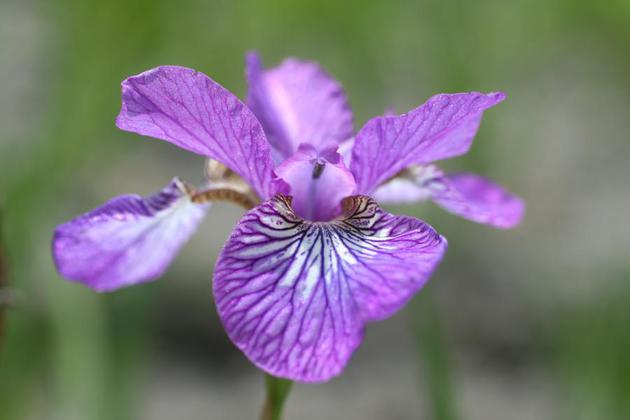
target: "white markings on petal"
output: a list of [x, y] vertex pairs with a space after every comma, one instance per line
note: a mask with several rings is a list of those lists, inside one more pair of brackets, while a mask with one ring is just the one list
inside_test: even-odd
[[53, 241], [53, 255], [58, 271], [66, 278], [80, 282], [98, 291], [108, 291], [153, 279], [161, 275], [184, 244], [196, 230], [208, 207], [192, 203], [185, 187], [179, 180], [175, 179], [165, 188], [151, 197], [143, 198], [136, 195], [126, 195], [115, 198], [98, 208], [57, 227]]
[[525, 202], [519, 197], [513, 194], [503, 187], [479, 175], [468, 173], [445, 174], [435, 165], [420, 166], [415, 165], [403, 171], [394, 178], [383, 184], [375, 191], [374, 196], [381, 204], [405, 204], [431, 200], [447, 211], [469, 220], [503, 229], [508, 229], [517, 226], [521, 221], [525, 211]]
[[385, 318], [401, 308], [426, 281], [441, 258], [446, 247], [446, 241], [429, 226], [417, 219], [393, 216], [380, 210], [374, 201], [366, 197], [350, 197], [344, 201], [344, 217], [330, 222], [305, 222], [294, 214], [288, 197], [277, 196], [246, 214], [229, 239], [217, 263], [215, 274], [214, 291], [219, 313], [231, 339], [258, 366], [271, 374], [305, 382], [321, 382], [339, 374], [360, 342], [366, 322]]
[[380, 204], [401, 204], [414, 203], [429, 200], [434, 193], [444, 190], [445, 186], [441, 180], [444, 174], [436, 165], [414, 165], [402, 171], [396, 176], [379, 186], [374, 193], [374, 197]]

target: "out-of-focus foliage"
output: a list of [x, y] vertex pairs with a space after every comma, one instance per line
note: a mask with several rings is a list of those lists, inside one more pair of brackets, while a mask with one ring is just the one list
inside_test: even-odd
[[527, 199], [529, 210], [524, 224], [515, 231], [496, 231], [437, 212], [429, 205], [395, 209], [425, 218], [450, 240], [448, 257], [422, 297], [404, 314], [371, 329], [365, 344], [342, 377], [324, 386], [295, 386], [287, 405], [287, 418], [511, 418], [626, 419], [630, 411], [629, 330], [630, 228], [627, 222], [630, 142], [630, 1], [478, 0], [313, 1], [11, 0], [0, 2], [0, 79], [0, 201], [9, 284], [18, 304], [8, 313], [0, 356], [0, 420], [44, 419], [247, 418], [257, 415], [263, 381], [223, 335], [209, 295], [213, 261], [238, 214], [232, 207], [213, 209], [210, 219], [161, 282], [101, 296], [56, 277], [48, 249], [54, 225], [127, 191], [149, 194], [177, 174], [193, 182], [200, 180], [202, 161], [168, 146], [116, 130], [112, 122], [119, 106], [120, 80], [159, 64], [179, 64], [201, 70], [243, 97], [243, 53], [258, 48], [269, 66], [291, 54], [319, 61], [346, 86], [358, 126], [390, 105], [402, 113], [437, 92], [505, 90], [509, 100], [487, 113], [471, 154], [447, 164], [448, 168], [474, 170], [498, 180]]

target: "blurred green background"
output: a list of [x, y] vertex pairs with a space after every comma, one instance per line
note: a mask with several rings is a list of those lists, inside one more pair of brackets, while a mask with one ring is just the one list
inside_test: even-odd
[[448, 256], [425, 290], [401, 313], [368, 329], [367, 338], [342, 376], [324, 385], [296, 385], [286, 408], [286, 419], [426, 419], [449, 420], [630, 419], [630, 164], [630, 1], [622, 0], [335, 1], [1, 0], [0, 5], [0, 205], [2, 209], [2, 252], [7, 268], [1, 299], [13, 301], [0, 326], [0, 420], [256, 419], [263, 396], [263, 378], [230, 343], [220, 327], [209, 290], [214, 259], [241, 210], [225, 203], [215, 206], [200, 232], [185, 248], [165, 277], [155, 283], [101, 296], [56, 276], [49, 251], [53, 226], [122, 193], [150, 194], [177, 174], [194, 183], [202, 179], [202, 159], [167, 144], [116, 130], [113, 122], [119, 108], [121, 79], [160, 64], [179, 64], [203, 71], [237, 94], [244, 96], [243, 53], [258, 48], [268, 66], [290, 55], [317, 60], [345, 85], [355, 112], [357, 127], [389, 106], [402, 113], [438, 92], [505, 90], [509, 100], [487, 112], [471, 154], [448, 162], [448, 168], [474, 170], [496, 179], [525, 198], [529, 208], [524, 224], [514, 231], [496, 231], [435, 210], [430, 204], [392, 209], [425, 218], [450, 240]]

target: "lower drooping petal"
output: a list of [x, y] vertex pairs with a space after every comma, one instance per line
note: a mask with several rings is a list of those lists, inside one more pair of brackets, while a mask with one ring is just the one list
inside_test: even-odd
[[433, 193], [433, 201], [441, 207], [450, 212], [466, 219], [504, 229], [512, 228], [519, 224], [525, 212], [525, 203], [521, 198], [511, 193], [501, 186], [496, 184], [484, 177], [470, 173], [457, 173], [448, 175], [443, 178], [445, 188]]
[[154, 279], [162, 274], [183, 245], [192, 235], [205, 214], [208, 206], [193, 203], [184, 186], [178, 179], [174, 179], [170, 184], [157, 193], [147, 198], [143, 198], [137, 195], [125, 195], [114, 198], [100, 207], [57, 227], [53, 240], [53, 255], [57, 269], [61, 275], [71, 280], [80, 282], [97, 291], [108, 291]]
[[278, 195], [247, 213], [230, 236], [216, 264], [214, 279], [214, 294], [219, 314], [230, 338], [256, 366], [274, 375], [304, 382], [324, 382], [340, 373], [362, 340], [366, 322], [384, 319], [400, 309], [426, 282], [441, 259], [446, 248], [446, 240], [428, 225], [417, 219], [403, 216], [397, 217], [380, 210], [374, 201], [362, 195], [344, 199], [344, 218], [325, 223], [304, 221], [294, 213], [288, 197]]
[[525, 211], [524, 201], [501, 186], [479, 175], [470, 173], [444, 174], [435, 164], [425, 166], [412, 166], [396, 177], [379, 187], [374, 194], [375, 199], [384, 204], [410, 204], [430, 199], [445, 210], [472, 221], [503, 229], [512, 228], [519, 224]]

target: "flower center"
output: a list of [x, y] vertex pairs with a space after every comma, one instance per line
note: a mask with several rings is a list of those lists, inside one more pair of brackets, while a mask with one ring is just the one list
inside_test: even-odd
[[344, 198], [353, 194], [356, 188], [356, 184], [353, 176], [345, 166], [341, 157], [337, 151], [337, 144], [319, 149], [308, 143], [302, 143], [294, 154], [275, 169], [277, 180], [277, 191], [292, 196], [293, 209], [298, 215], [306, 220], [315, 221], [327, 221], [333, 219], [341, 214], [340, 202]]

